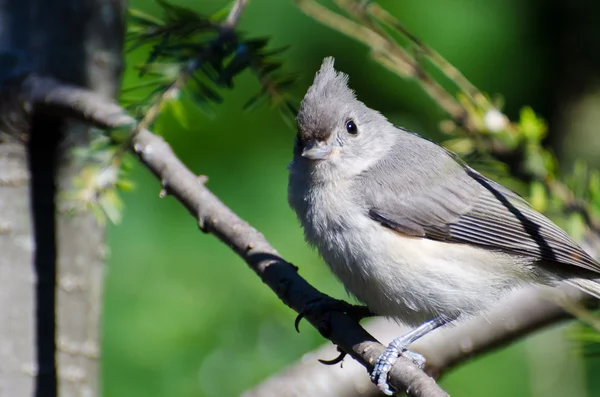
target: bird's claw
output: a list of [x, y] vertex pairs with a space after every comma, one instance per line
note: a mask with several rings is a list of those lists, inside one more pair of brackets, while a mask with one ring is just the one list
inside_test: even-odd
[[411, 360], [418, 368], [422, 370], [425, 368], [426, 360], [424, 356], [418, 353], [409, 350], [405, 350], [400, 354], [403, 356]]
[[393, 395], [394, 391], [388, 382], [388, 375], [392, 367], [399, 357], [403, 356], [413, 361], [413, 363], [421, 369], [424, 368], [426, 360], [421, 354], [407, 350], [406, 348], [408, 345], [394, 340], [378, 358], [374, 367], [370, 375], [371, 380], [378, 388], [381, 392], [387, 395]]
[[343, 361], [343, 360], [347, 354], [347, 353], [343, 351], [338, 347], [337, 349], [340, 354], [335, 358], [331, 360], [328, 360], [318, 359], [319, 362], [326, 365], [334, 365], [339, 363]]
[[308, 302], [300, 313], [296, 317], [294, 324], [296, 331], [299, 332], [299, 325], [302, 319], [308, 314], [318, 312], [323, 313], [331, 311], [335, 311], [342, 312], [352, 317], [357, 321], [359, 321], [364, 318], [374, 315], [366, 306], [354, 305], [341, 300], [336, 299], [329, 297], [319, 297]]
[[306, 309], [303, 309], [296, 317], [294, 323], [295, 330], [299, 333], [299, 325], [301, 321], [304, 317], [306, 313]]

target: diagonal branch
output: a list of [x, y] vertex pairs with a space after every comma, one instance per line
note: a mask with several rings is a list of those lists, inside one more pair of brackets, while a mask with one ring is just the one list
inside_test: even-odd
[[[102, 128], [133, 127], [137, 132], [131, 139], [131, 149], [146, 166], [161, 182], [164, 189], [178, 200], [197, 220], [202, 230], [214, 235], [234, 250], [277, 295], [284, 303], [297, 312], [301, 312], [309, 302], [326, 296], [313, 287], [297, 273], [297, 268], [280, 257], [279, 253], [268, 243], [262, 234], [241, 219], [220, 201], [175, 155], [168, 144], [160, 137], [143, 128], [117, 104], [99, 95], [79, 87], [64, 85], [52, 79], [31, 75], [22, 82], [19, 98], [25, 109], [54, 116], [71, 117]], [[326, 313], [306, 313], [305, 318], [326, 337], [370, 370], [374, 361], [385, 348], [352, 318], [340, 312]], [[401, 357], [400, 364], [395, 366], [390, 375], [391, 384], [398, 390], [409, 390], [409, 395], [416, 397], [440, 397], [448, 395], [432, 379], [409, 360]]]
[[235, 1], [222, 27], [234, 28], [237, 24], [241, 16], [243, 9], [248, 4], [249, 0], [235, 0]]
[[335, 12], [320, 4], [315, 0], [296, 0], [296, 4], [303, 12], [317, 21], [354, 39], [370, 47], [372, 57], [391, 71], [401, 76], [417, 79], [426, 93], [445, 111], [455, 120], [468, 130], [472, 130], [474, 126], [468, 115], [458, 101], [450, 94], [425, 70], [419, 64], [406, 50], [399, 45], [380, 29], [375, 29], [373, 24], [358, 23]]
[[[583, 304], [594, 304], [594, 299], [571, 287], [565, 286], [561, 289], [545, 290], [534, 288], [515, 291], [483, 317], [477, 317], [453, 327], [448, 327], [428, 335], [411, 345], [411, 350], [424, 355], [427, 359], [426, 372], [437, 378], [463, 362], [514, 342], [546, 326], [572, 317], [561, 306], [575, 302]], [[371, 396], [375, 397], [381, 395], [378, 390], [363, 373], [365, 370], [351, 362], [345, 363], [343, 371], [333, 366], [325, 367], [317, 362], [317, 358], [334, 356], [334, 349], [328, 345], [311, 352], [300, 361], [272, 376], [246, 392], [243, 397], [276, 397], [285, 389], [289, 397], [298, 397], [310, 395], [325, 395], [330, 397]], [[366, 323], [365, 328], [383, 341], [389, 341], [409, 330], [407, 327], [396, 325], [384, 319], [376, 319]]]
[[[600, 235], [600, 221], [591, 208], [591, 199], [579, 198], [570, 186], [556, 177], [557, 171], [552, 171], [553, 166], [534, 167], [528, 156], [541, 156], [551, 163], [556, 162], [555, 156], [542, 145], [542, 141], [528, 137], [520, 121], [509, 120], [484, 93], [479, 91], [459, 70], [433, 49], [427, 46], [407, 29], [392, 15], [375, 2], [356, 0], [333, 0], [336, 5], [352, 17], [348, 18], [324, 6], [317, 0], [296, 0], [297, 6], [306, 14], [322, 24], [366, 45], [370, 49], [372, 57], [379, 63], [401, 77], [414, 79], [429, 96], [452, 118], [453, 122], [443, 127], [441, 131], [455, 135], [457, 125], [473, 139], [477, 153], [487, 153], [497, 160], [507, 165], [509, 174], [516, 179], [529, 183], [535, 181], [542, 184], [548, 196], [558, 198], [564, 214], [577, 213], [582, 216], [587, 228], [596, 234]], [[423, 59], [428, 61], [460, 90], [461, 95], [457, 97], [438, 82], [424, 66]], [[396, 37], [392, 36], [384, 26], [388, 27], [408, 40], [409, 46], [402, 45]]]
[[[260, 233], [230, 210], [204, 185], [202, 180], [185, 167], [162, 138], [145, 129], [140, 129], [135, 119], [127, 114], [117, 103], [84, 89], [61, 84], [55, 80], [32, 75], [22, 81], [19, 98], [24, 109], [60, 117], [71, 117], [104, 128], [130, 127], [138, 132], [132, 137], [130, 148], [146, 166], [161, 182], [163, 189], [175, 197], [197, 220], [203, 231], [214, 235], [236, 252], [277, 295], [284, 303], [297, 312], [301, 312], [311, 300], [326, 297], [298, 275], [295, 266], [285, 261]], [[518, 292], [485, 317], [476, 319], [431, 335], [416, 344], [415, 348], [428, 358], [427, 373], [437, 376], [471, 357], [501, 346], [544, 326], [568, 317], [565, 311], [551, 301], [559, 301], [563, 307], [590, 302], [588, 297], [579, 291], [535, 289]], [[340, 312], [326, 313], [311, 312], [306, 314], [306, 319], [327, 338], [369, 370], [384, 347], [352, 318]], [[435, 397], [448, 395], [436, 384], [434, 379], [413, 365], [411, 361], [401, 358], [400, 364], [393, 367], [390, 377], [391, 383], [398, 390], [408, 390], [411, 397]], [[266, 383], [254, 390], [263, 390], [270, 383]], [[318, 370], [327, 373], [327, 367], [319, 366]], [[288, 378], [291, 386], [295, 380]], [[250, 391], [250, 395], [261, 395]]]

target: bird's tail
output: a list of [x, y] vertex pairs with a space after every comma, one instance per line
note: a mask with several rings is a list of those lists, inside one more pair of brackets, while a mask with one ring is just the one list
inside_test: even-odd
[[566, 282], [599, 299], [600, 299], [600, 279], [596, 278], [597, 279], [579, 278], [572, 278], [566, 281]]

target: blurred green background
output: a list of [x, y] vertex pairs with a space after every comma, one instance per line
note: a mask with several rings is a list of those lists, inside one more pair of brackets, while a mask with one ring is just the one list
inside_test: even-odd
[[[131, 176], [138, 186], [133, 192], [122, 194], [126, 204], [123, 223], [109, 228], [110, 255], [106, 283], [102, 373], [105, 396], [187, 397], [192, 396], [235, 396], [325, 342], [322, 337], [306, 325], [298, 335], [293, 328], [294, 313], [281, 303], [233, 252], [210, 235], [201, 234], [190, 215], [172, 198], [159, 199], [160, 184], [146, 171], [137, 165]], [[551, 123], [549, 142], [568, 167], [572, 159], [583, 156], [598, 166], [600, 111], [599, 67], [600, 26], [598, 6], [589, 2], [514, 0], [392, 0], [379, 2], [419, 37], [442, 54], [483, 91], [504, 95], [507, 114], [514, 119], [522, 105], [530, 105]], [[155, 126], [192, 171], [209, 177], [208, 187], [237, 213], [261, 231], [286, 259], [299, 266], [301, 275], [323, 292], [345, 299], [346, 294], [315, 253], [308, 248], [286, 198], [287, 166], [291, 156], [294, 131], [267, 105], [248, 113], [241, 110], [244, 103], [260, 88], [254, 77], [246, 72], [235, 81], [235, 89], [223, 93], [225, 103], [213, 106], [210, 116], [189, 105], [183, 118], [167, 109]], [[286, 72], [301, 74], [292, 93], [300, 100], [324, 56], [334, 55], [337, 67], [351, 76], [351, 84], [361, 99], [397, 123], [433, 139], [440, 139], [438, 124], [444, 115], [415, 83], [398, 78], [369, 59], [367, 49], [344, 36], [322, 26], [300, 12], [292, 0], [251, 0], [238, 27], [250, 36], [271, 36], [273, 47], [292, 46], [282, 56]], [[454, 396], [600, 396], [600, 382], [592, 375], [600, 369], [599, 359], [582, 359], [576, 342], [569, 338], [569, 326], [548, 330], [511, 347], [476, 360], [447, 375], [441, 383]], [[209, 15], [227, 5], [223, 0], [171, 0]], [[143, 50], [128, 54], [124, 88], [136, 84], [138, 78], [132, 67], [144, 60]], [[132, 0], [129, 5], [159, 16], [159, 9], [153, 0]]]

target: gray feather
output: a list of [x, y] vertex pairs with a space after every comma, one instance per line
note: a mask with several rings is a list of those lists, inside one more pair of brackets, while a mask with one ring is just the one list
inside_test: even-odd
[[[448, 242], [471, 244], [508, 253], [530, 257], [534, 259], [573, 265], [596, 272], [600, 272], [600, 265], [580, 248], [570, 237], [551, 221], [536, 211], [523, 199], [515, 193], [492, 181], [458, 161], [444, 149], [431, 142], [403, 131], [403, 137], [385, 160], [360, 175], [356, 185], [369, 187], [363, 190], [371, 218], [396, 231], [413, 236]], [[424, 168], [418, 164], [428, 164]], [[408, 169], [412, 172], [401, 172]]]
[[343, 103], [349, 104], [356, 101], [354, 92], [348, 86], [348, 75], [334, 70], [334, 58], [328, 57], [324, 59], [320, 69], [316, 75], [313, 84], [309, 89], [306, 95], [303, 99], [297, 117], [299, 139], [304, 142], [315, 139], [324, 140], [331, 134], [332, 124], [331, 114], [339, 112], [341, 110], [338, 104]]
[[[325, 261], [347, 289], [374, 312], [396, 318], [408, 324], [419, 324], [436, 316], [474, 315], [491, 306], [509, 290], [532, 283], [554, 285], [560, 281], [566, 281], [596, 296], [600, 296], [600, 266], [552, 222], [534, 210], [518, 195], [486, 178], [464, 164], [453, 154], [441, 147], [418, 136], [397, 128], [382, 115], [358, 100], [348, 85], [347, 76], [334, 70], [332, 58], [327, 58], [302, 102], [298, 116], [298, 134], [289, 176], [288, 199], [303, 227], [306, 240], [317, 249]], [[324, 157], [303, 156], [304, 150], [316, 142], [330, 150]], [[348, 119], [358, 128], [351, 132], [347, 130]]]

